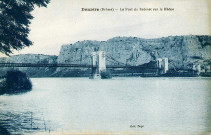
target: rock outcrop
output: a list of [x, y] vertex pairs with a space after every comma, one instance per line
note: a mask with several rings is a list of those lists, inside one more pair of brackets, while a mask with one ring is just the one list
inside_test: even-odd
[[[169, 68], [172, 69], [185, 70], [192, 69], [193, 64], [201, 64], [201, 65], [210, 63], [211, 59], [211, 36], [200, 36], [191, 35], [187, 36], [172, 36], [154, 39], [143, 39], [135, 37], [117, 37], [110, 39], [106, 41], [86, 41], [76, 42], [75, 44], [65, 45], [62, 46], [56, 63], [70, 63], [83, 64], [87, 64], [91, 63], [91, 52], [98, 50], [105, 51], [107, 55], [114, 58], [120, 62], [130, 65], [141, 65], [149, 62], [158, 58], [168, 57], [169, 61]], [[68, 74], [69, 70], [66, 68], [57, 68], [55, 75]], [[117, 64], [111, 62], [107, 60], [106, 62], [108, 65]]]
[[[210, 65], [211, 61], [211, 36], [205, 36], [190, 35], [186, 36], [172, 36], [160, 38], [152, 39], [145, 39], [134, 37], [115, 37], [106, 41], [91, 41], [87, 40], [83, 41], [79, 41], [73, 44], [62, 45], [58, 58], [57, 56], [37, 55], [33, 55], [31, 54], [13, 56], [4, 60], [9, 62], [42, 63], [60, 63], [83, 64], [91, 64], [91, 53], [94, 51], [105, 51], [107, 56], [113, 58], [119, 62], [129, 65], [140, 65], [148, 63], [159, 58], [163, 58], [165, 57], [169, 59], [169, 69], [182, 70], [188, 70], [193, 68], [193, 64], [199, 64], [203, 66]], [[91, 71], [88, 69], [81, 69], [60, 67], [58, 68], [22, 68], [18, 70], [26, 72], [30, 76], [88, 76]], [[114, 65], [118, 63], [113, 61], [106, 58], [106, 65]], [[0, 61], [3, 61], [3, 57]]]

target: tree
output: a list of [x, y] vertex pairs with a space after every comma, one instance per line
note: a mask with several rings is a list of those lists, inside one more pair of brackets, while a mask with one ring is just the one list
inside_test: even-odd
[[51, 1], [49, 0], [0, 0], [0, 52], [7, 55], [11, 54], [14, 50], [19, 50], [24, 48], [24, 47], [32, 45], [32, 42], [28, 39], [28, 35], [30, 31], [29, 26], [30, 22], [33, 17], [31, 13], [34, 9], [36, 4], [39, 7], [47, 7], [47, 4]]
[[7, 73], [5, 77], [1, 83], [0, 81], [0, 95], [3, 94], [12, 94], [26, 92], [31, 90], [32, 88], [32, 84], [30, 80], [25, 73], [22, 72], [17, 70], [13, 70], [15, 71], [7, 71]]

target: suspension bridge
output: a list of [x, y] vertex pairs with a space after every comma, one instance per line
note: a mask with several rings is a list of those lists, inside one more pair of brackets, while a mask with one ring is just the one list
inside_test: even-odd
[[[0, 63], [0, 67], [65, 67], [84, 68], [91, 68], [92, 70], [91, 74], [91, 78], [96, 78], [100, 77], [100, 73], [103, 72], [105, 72], [107, 68], [110, 69], [120, 68], [125, 69], [138, 69], [136, 68], [142, 69], [146, 68], [151, 69], [155, 69], [159, 70], [161, 74], [165, 74], [168, 70], [168, 58], [160, 58], [156, 60], [155, 64], [150, 66], [145, 64], [146, 65], [137, 65], [139, 66], [129, 65], [124, 63], [117, 60], [111, 56], [105, 55], [107, 54], [103, 51], [96, 51], [98, 52], [93, 52], [91, 55], [91, 63], [89, 64], [80, 64], [62, 63], [51, 64], [47, 63]], [[113, 64], [110, 65], [106, 65], [106, 61], [108, 61]]]

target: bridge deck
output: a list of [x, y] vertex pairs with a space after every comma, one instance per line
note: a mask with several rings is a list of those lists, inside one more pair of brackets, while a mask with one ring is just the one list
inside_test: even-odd
[[[56, 64], [47, 64], [31, 63], [0, 63], [0, 67], [68, 67], [83, 68], [90, 68], [94, 67], [92, 65], [84, 64], [64, 64], [60, 63]], [[152, 67], [140, 66], [122, 65], [106, 65], [106, 68], [144, 68], [157, 69], [156, 67]]]

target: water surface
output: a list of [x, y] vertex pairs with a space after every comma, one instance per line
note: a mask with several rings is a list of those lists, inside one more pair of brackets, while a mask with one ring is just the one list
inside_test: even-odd
[[115, 133], [118, 132], [138, 132], [143, 133], [147, 132], [176, 133], [194, 133], [209, 132], [211, 131], [210, 122], [211, 117], [210, 114], [211, 85], [209, 83], [211, 79], [209, 78], [134, 78], [117, 78], [106, 80], [91, 80], [87, 78], [32, 78], [33, 87], [32, 91], [23, 94], [15, 95], [6, 95], [0, 96], [0, 123], [7, 128], [10, 132], [20, 134], [36, 133], [69, 132], [75, 131], [82, 132], [92, 131], [95, 132], [110, 131]]

